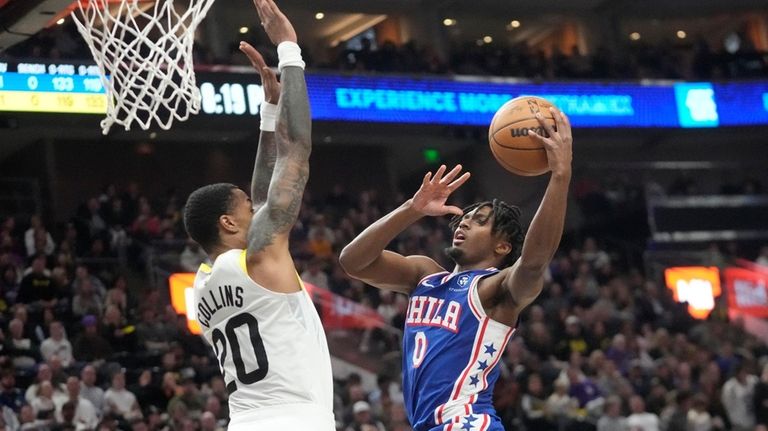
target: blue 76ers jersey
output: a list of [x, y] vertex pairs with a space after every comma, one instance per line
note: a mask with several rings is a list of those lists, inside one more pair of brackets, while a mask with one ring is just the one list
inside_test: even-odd
[[411, 294], [404, 331], [403, 388], [406, 409], [414, 431], [504, 431], [492, 405], [493, 387], [499, 376], [498, 364], [514, 329], [491, 319], [484, 312], [477, 290], [479, 279], [498, 272], [498, 269], [472, 270], [453, 274], [444, 272], [424, 277]]

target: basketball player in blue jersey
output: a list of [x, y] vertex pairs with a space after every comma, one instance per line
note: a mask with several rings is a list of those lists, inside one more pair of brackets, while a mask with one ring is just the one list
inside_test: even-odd
[[[543, 275], [559, 244], [563, 230], [568, 190], [571, 176], [572, 138], [568, 118], [553, 109], [556, 130], [537, 115], [548, 136], [535, 136], [546, 148], [551, 176], [543, 199], [526, 236], [520, 223], [520, 209], [497, 200], [477, 203], [463, 210], [446, 204], [447, 198], [470, 177], [459, 165], [446, 174], [446, 166], [441, 166], [434, 175], [427, 173], [420, 188], [410, 200], [366, 229], [342, 251], [340, 263], [351, 276], [377, 287], [402, 292], [410, 296], [404, 332], [403, 388], [409, 419], [415, 431], [499, 431], [504, 429], [492, 405], [493, 387], [499, 375], [498, 365], [523, 309], [534, 301], [543, 289]], [[452, 246], [445, 251], [457, 265], [450, 273], [432, 259], [425, 256], [404, 256], [384, 249], [395, 237], [424, 216], [441, 216], [454, 214], [451, 225], [454, 230]]]
[[294, 28], [272, 0], [254, 0], [262, 24], [271, 41], [277, 45], [281, 84], [256, 50], [244, 42], [240, 47], [262, 77], [266, 102], [261, 111], [261, 132], [251, 187], [251, 198], [242, 190], [231, 184], [221, 183], [202, 187], [191, 194], [184, 209], [184, 222], [189, 235], [205, 249], [214, 264], [200, 266], [194, 281], [194, 308], [205, 338], [211, 345], [218, 360], [229, 393], [230, 431], [287, 430], [334, 431], [333, 388], [330, 356], [323, 328], [316, 309], [298, 277], [288, 246], [289, 234], [297, 218], [309, 172], [309, 158], [311, 150], [311, 122], [304, 68]]

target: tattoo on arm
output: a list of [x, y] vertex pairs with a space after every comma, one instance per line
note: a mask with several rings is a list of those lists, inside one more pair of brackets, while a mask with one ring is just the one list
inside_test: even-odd
[[275, 133], [262, 131], [260, 137], [252, 178], [251, 189], [251, 199], [255, 205], [262, 205], [267, 199], [270, 181], [272, 177], [276, 161], [277, 152], [276, 151], [276, 144]]
[[276, 160], [265, 203], [253, 217], [248, 235], [248, 248], [249, 254], [259, 253], [274, 243], [277, 236], [288, 236], [298, 216], [302, 201], [304, 191], [309, 175], [309, 156], [311, 152], [311, 124], [308, 98], [303, 69], [288, 66], [282, 73], [282, 91], [278, 108], [278, 117], [275, 136]]

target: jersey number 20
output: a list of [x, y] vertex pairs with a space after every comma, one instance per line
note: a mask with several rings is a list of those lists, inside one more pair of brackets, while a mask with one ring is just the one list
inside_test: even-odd
[[[255, 383], [263, 379], [268, 371], [268, 361], [256, 318], [248, 313], [242, 313], [230, 318], [225, 327], [226, 338], [219, 328], [213, 330], [212, 337], [214, 351], [219, 360], [223, 373], [227, 354], [227, 341], [229, 342], [232, 358], [236, 371], [236, 380], [226, 385], [230, 394], [237, 389], [237, 382], [247, 385]], [[247, 324], [250, 342], [257, 362], [258, 369], [248, 372], [241, 354], [241, 347], [235, 330]]]

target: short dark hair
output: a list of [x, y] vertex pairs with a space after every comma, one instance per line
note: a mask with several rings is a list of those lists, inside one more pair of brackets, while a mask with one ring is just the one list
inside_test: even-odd
[[486, 207], [490, 207], [493, 220], [491, 231], [494, 235], [501, 233], [503, 239], [510, 243], [512, 250], [503, 259], [499, 268], [505, 268], [514, 264], [521, 254], [525, 233], [520, 221], [521, 211], [519, 207], [508, 204], [498, 199], [494, 199], [490, 201], [484, 201], [475, 203], [463, 209], [462, 216], [454, 216], [449, 224], [453, 232], [456, 229], [465, 215], [479, 208]]
[[184, 210], [184, 224], [187, 232], [192, 239], [208, 252], [220, 241], [218, 226], [219, 217], [230, 212], [233, 204], [233, 190], [238, 188], [234, 185], [229, 183], [217, 183], [204, 186], [191, 193], [187, 200]]

